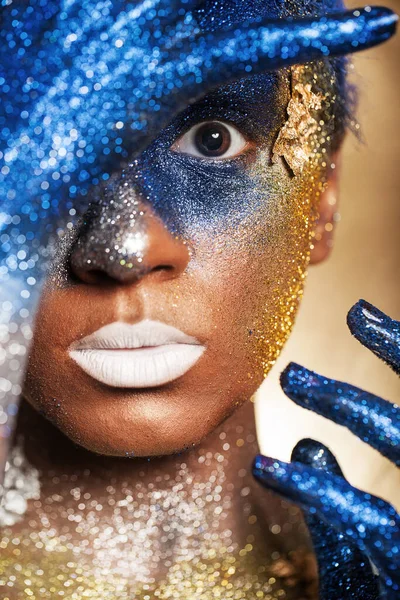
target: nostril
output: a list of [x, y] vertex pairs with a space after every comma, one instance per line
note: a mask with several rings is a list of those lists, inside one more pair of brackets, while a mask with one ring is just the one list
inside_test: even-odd
[[71, 277], [73, 281], [77, 282], [86, 283], [91, 285], [110, 286], [115, 285], [116, 281], [115, 278], [106, 272], [100, 269], [81, 270], [79, 269], [71, 269]]
[[162, 281], [178, 277], [187, 267], [189, 256], [187, 245], [167, 230], [162, 221], [150, 215], [148, 211], [143, 213], [146, 217], [146, 221], [140, 224], [142, 229], [119, 230], [120, 225], [111, 228], [109, 235], [96, 238], [97, 221], [76, 240], [74, 245], [71, 249], [69, 257], [69, 271], [74, 281], [97, 286], [111, 286], [117, 284], [124, 284], [137, 283], [145, 277], [154, 275], [154, 280]]
[[104, 271], [100, 269], [93, 269], [89, 271], [88, 270], [87, 275], [92, 279], [91, 283], [101, 284], [99, 285], [106, 286], [115, 285], [116, 281], [115, 277]]
[[173, 271], [174, 269], [175, 268], [171, 265], [158, 265], [154, 267], [153, 267], [152, 271]]

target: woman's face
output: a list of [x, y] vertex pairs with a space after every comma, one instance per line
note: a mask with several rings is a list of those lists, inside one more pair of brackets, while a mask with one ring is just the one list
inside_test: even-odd
[[272, 162], [274, 142], [286, 120], [290, 91], [287, 72], [253, 77], [221, 88], [189, 108], [162, 131], [147, 150], [121, 174], [97, 190], [90, 212], [49, 280], [39, 307], [24, 392], [29, 401], [74, 441], [95, 452], [119, 456], [138, 456], [170, 454], [196, 444], [254, 393], [280, 351], [291, 328], [300, 297], [308, 259], [315, 208], [322, 185], [316, 162], [311, 161], [301, 174], [294, 176], [282, 159]]

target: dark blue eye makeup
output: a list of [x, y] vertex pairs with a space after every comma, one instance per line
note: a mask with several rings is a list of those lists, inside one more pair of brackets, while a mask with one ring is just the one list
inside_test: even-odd
[[189, 106], [176, 117], [172, 121], [168, 126], [163, 129], [154, 141], [151, 146], [172, 146], [179, 137], [200, 123], [208, 121], [221, 121], [236, 127], [248, 140], [262, 144], [271, 143], [276, 136], [286, 117], [286, 109], [289, 98], [289, 78], [285, 71], [251, 77], [220, 87], [197, 102]]
[[135, 182], [142, 194], [171, 230], [180, 234], [189, 234], [195, 228], [216, 228], [221, 231], [229, 225], [238, 224], [245, 215], [255, 211], [266, 199], [269, 191], [251, 173], [250, 165], [257, 159], [257, 150], [265, 151], [264, 162], [268, 167], [268, 157], [280, 129], [287, 118], [286, 109], [289, 96], [288, 76], [286, 71], [253, 77], [220, 87], [194, 104], [189, 106], [170, 123], [126, 171], [128, 178]]

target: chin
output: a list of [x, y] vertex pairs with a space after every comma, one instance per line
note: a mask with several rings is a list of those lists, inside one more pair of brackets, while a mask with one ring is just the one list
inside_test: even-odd
[[[170, 437], [159, 434], [157, 438], [143, 439], [143, 431], [138, 437], [136, 429], [122, 433], [116, 429], [115, 434], [111, 431], [111, 435], [103, 435], [97, 431], [92, 431], [83, 430], [75, 424], [63, 432], [71, 441], [92, 453], [105, 456], [129, 458], [159, 457], [177, 454], [184, 452], [194, 447], [201, 442], [201, 439], [194, 439], [187, 436], [180, 438], [177, 436]], [[131, 439], [136, 439], [136, 443], [132, 443]]]
[[198, 396], [194, 393], [179, 393], [165, 386], [159, 389], [134, 391], [120, 390], [98, 395], [75, 396], [67, 397], [55, 406], [47, 401], [34, 406], [65, 435], [76, 444], [95, 454], [119, 457], [156, 457], [181, 453], [196, 446], [216, 428], [238, 406], [220, 398], [220, 402], [216, 402], [209, 396]]

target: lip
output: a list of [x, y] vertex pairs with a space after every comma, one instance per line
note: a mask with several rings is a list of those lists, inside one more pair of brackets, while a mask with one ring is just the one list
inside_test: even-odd
[[156, 387], [171, 382], [185, 374], [196, 363], [206, 349], [198, 340], [169, 325], [156, 321], [146, 319], [134, 324], [130, 324], [118, 321], [107, 325], [71, 345], [69, 349], [69, 356], [89, 375], [94, 379], [109, 386], [119, 388], [143, 388]]

